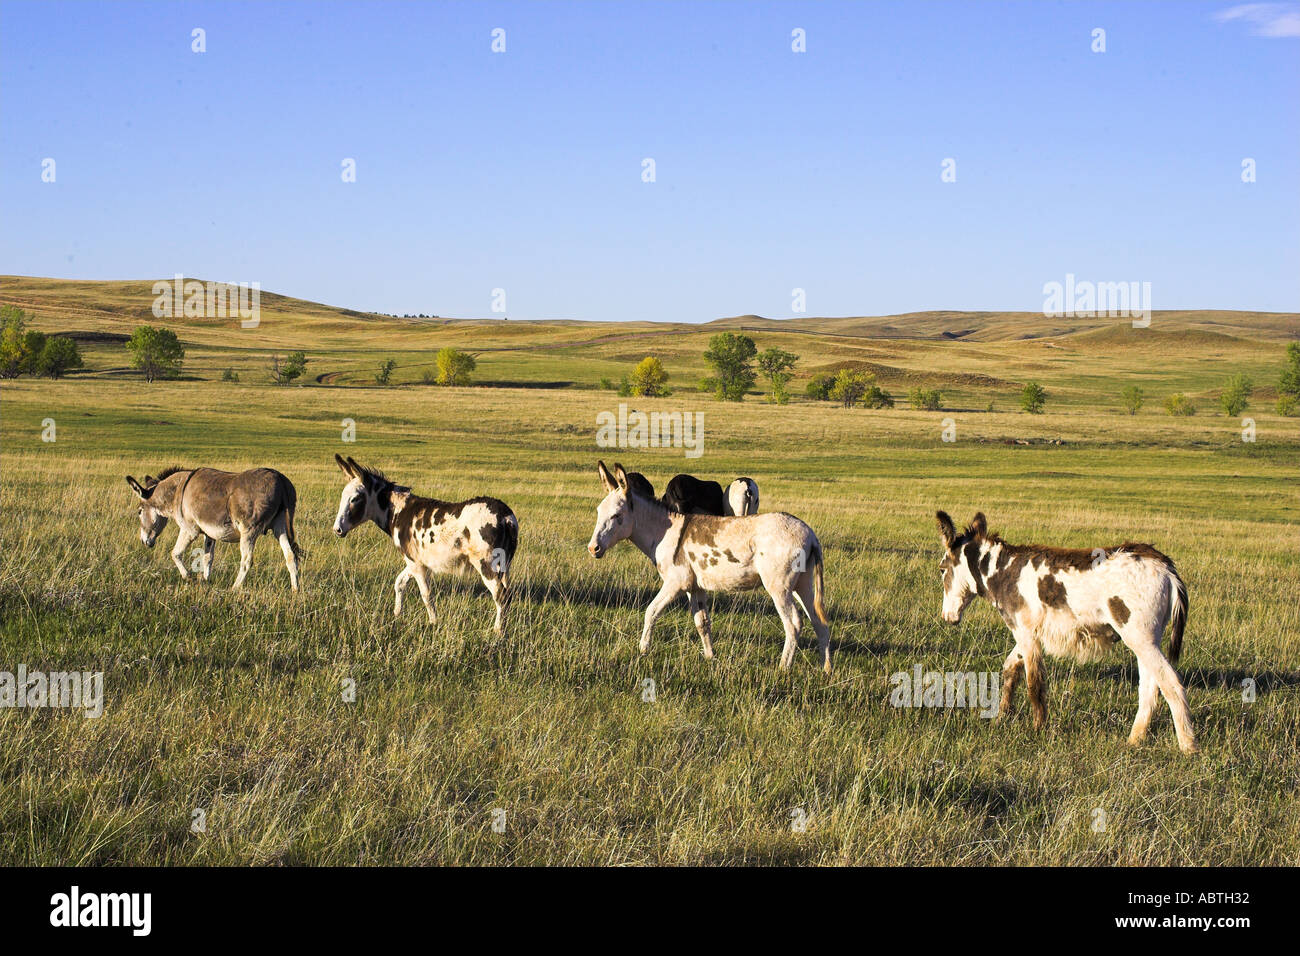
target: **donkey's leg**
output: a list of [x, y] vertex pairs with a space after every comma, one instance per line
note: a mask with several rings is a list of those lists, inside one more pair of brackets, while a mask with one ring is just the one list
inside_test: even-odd
[[711, 628], [708, 610], [708, 593], [697, 586], [697, 588], [688, 592], [691, 613], [696, 627], [701, 640], [705, 659], [712, 659], [714, 655], [711, 640]]
[[509, 589], [506, 583], [505, 573], [497, 570], [490, 557], [479, 562], [477, 566], [480, 576], [493, 598], [496, 608], [496, 615], [493, 627], [495, 633], [499, 636], [504, 635], [506, 614], [510, 601]]
[[199, 533], [198, 529], [181, 524], [178, 528], [178, 535], [176, 543], [171, 553], [172, 560], [185, 580], [190, 576], [183, 559], [186, 549]]
[[1012, 712], [1013, 703], [1015, 692], [1021, 679], [1025, 674], [1024, 660], [1018, 648], [1013, 648], [1005, 660], [1001, 671], [1002, 683], [1001, 697], [998, 715], [999, 719], [1008, 715]]
[[660, 590], [652, 600], [645, 612], [644, 626], [639, 645], [639, 650], [643, 654], [648, 651], [650, 644], [651, 629], [657, 619], [671, 602], [681, 594], [683, 589], [676, 583], [664, 582]]
[[1036, 635], [1031, 635], [1023, 645], [1018, 644], [1018, 648], [1023, 656], [1027, 693], [1030, 701], [1035, 730], [1041, 730], [1046, 725], [1047, 719], [1046, 692], [1046, 672], [1041, 645]]
[[817, 635], [820, 655], [823, 661], [823, 670], [828, 675], [832, 674], [830, 643], [830, 630], [828, 624], [819, 618], [815, 606], [815, 581], [813, 568], [801, 573], [797, 583], [797, 596]]
[[428, 620], [430, 624], [436, 623], [436, 615], [432, 603], [428, 568], [419, 564], [413, 564], [409, 569], [410, 574], [415, 578], [427, 613]]
[[240, 529], [240, 552], [241, 556], [240, 567], [232, 588], [237, 589], [241, 588], [246, 576], [249, 572], [256, 538], [251, 531]]
[[273, 521], [272, 529], [281, 547], [290, 577], [292, 590], [297, 591], [299, 575], [297, 559], [288, 531], [286, 513], [282, 510]]
[[786, 637], [779, 664], [780, 669], [788, 669], [791, 665], [797, 646], [797, 637], [800, 625], [800, 620], [792, 592], [778, 592], [772, 594], [774, 603], [783, 623]]
[[405, 568], [399, 573], [394, 582], [394, 592], [395, 596], [394, 605], [394, 617], [401, 617], [403, 605], [403, 593], [410, 580], [415, 564], [408, 559]]
[[213, 565], [215, 546], [215, 539], [205, 536], [203, 561], [202, 568], [202, 576], [204, 581], [209, 581]]
[[1150, 636], [1143, 634], [1134, 635], [1121, 631], [1121, 637], [1138, 656], [1140, 664], [1148, 670], [1170, 708], [1180, 749], [1185, 753], [1196, 753], [1198, 748], [1183, 686], [1172, 666], [1164, 656]]
[[1159, 687], [1151, 671], [1139, 658], [1138, 662], [1139, 672], [1139, 704], [1133, 727], [1127, 742], [1131, 745], [1138, 745], [1147, 735], [1150, 721], [1153, 714], [1154, 707], [1160, 696]]

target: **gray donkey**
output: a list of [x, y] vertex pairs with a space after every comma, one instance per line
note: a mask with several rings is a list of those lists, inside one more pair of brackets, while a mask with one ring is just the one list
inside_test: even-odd
[[293, 517], [296, 506], [296, 491], [290, 480], [276, 470], [261, 468], [235, 473], [208, 468], [189, 469], [169, 468], [156, 477], [146, 476], [142, 484], [129, 475], [125, 480], [139, 498], [140, 538], [151, 549], [168, 519], [175, 520], [180, 531], [171, 556], [183, 579], [190, 576], [182, 557], [194, 538], [204, 535], [203, 580], [210, 579], [215, 541], [240, 542], [241, 564], [233, 588], [240, 588], [250, 568], [255, 541], [263, 534], [272, 531], [280, 542], [294, 591], [298, 590], [298, 558], [302, 556], [294, 534]]

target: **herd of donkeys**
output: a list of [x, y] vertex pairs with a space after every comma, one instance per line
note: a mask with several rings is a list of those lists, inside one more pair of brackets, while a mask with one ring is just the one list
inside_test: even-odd
[[[1016, 640], [1002, 667], [1001, 716], [1009, 712], [1018, 683], [1024, 681], [1036, 728], [1046, 724], [1045, 655], [1091, 659], [1120, 641], [1136, 655], [1139, 669], [1139, 705], [1129, 742], [1142, 741], [1161, 695], [1169, 704], [1180, 749], [1190, 754], [1197, 746], [1183, 686], [1169, 659], [1177, 662], [1187, 617], [1187, 591], [1171, 560], [1148, 544], [1127, 543], [1107, 548], [1075, 549], [1010, 544], [989, 531], [982, 513], [960, 532], [945, 512], [936, 512], [943, 552], [938, 568], [943, 593], [942, 618], [955, 626], [974, 597], [986, 598], [1000, 614]], [[817, 636], [819, 660], [826, 674], [831, 672], [830, 626], [825, 607], [823, 547], [811, 527], [791, 514], [759, 511], [759, 488], [753, 478], [739, 477], [726, 486], [685, 474], [672, 477], [661, 497], [644, 475], [600, 462], [596, 466], [603, 490], [588, 551], [597, 560], [620, 541], [629, 540], [656, 566], [662, 584], [645, 611], [639, 649], [647, 653], [654, 621], [676, 599], [685, 595], [706, 659], [713, 656], [708, 593], [766, 588], [786, 630], [780, 666], [787, 669], [793, 662], [803, 616], [808, 618]], [[431, 576], [471, 569], [479, 574], [496, 604], [495, 631], [502, 635], [511, 598], [510, 570], [519, 542], [519, 521], [504, 501], [485, 496], [454, 503], [421, 496], [350, 457], [334, 456], [345, 481], [333, 527], [339, 537], [370, 521], [389, 537], [405, 564], [394, 583], [394, 613], [400, 616], [405, 588], [414, 578], [430, 622], [435, 621]], [[237, 473], [205, 468], [173, 468], [127, 483], [138, 498], [141, 541], [151, 548], [169, 519], [179, 526], [172, 558], [182, 577], [190, 576], [183, 557], [192, 542], [202, 536], [201, 577], [210, 577], [215, 541], [239, 542], [241, 559], [234, 587], [243, 586], [257, 538], [271, 532], [280, 544], [293, 588], [298, 590], [300, 549], [293, 530], [297, 493], [289, 479], [275, 469], [259, 468]], [[1166, 624], [1170, 628], [1169, 656], [1160, 649]]]

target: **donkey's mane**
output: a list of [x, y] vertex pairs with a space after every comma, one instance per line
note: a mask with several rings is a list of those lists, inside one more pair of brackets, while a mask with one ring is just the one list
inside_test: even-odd
[[180, 466], [171, 466], [158, 473], [156, 477], [158, 482], [178, 473], [191, 470]]
[[373, 467], [362, 465], [354, 461], [350, 461], [361, 473], [369, 477], [378, 481], [390, 484], [394, 484], [380, 469]]

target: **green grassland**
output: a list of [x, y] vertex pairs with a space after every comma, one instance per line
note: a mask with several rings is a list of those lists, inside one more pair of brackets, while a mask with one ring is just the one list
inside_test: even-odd
[[[257, 330], [226, 320], [158, 322], [149, 315], [149, 284], [0, 279], [0, 301], [23, 304], [43, 330], [79, 333], [88, 370], [61, 381], [21, 379], [0, 384], [0, 642], [0, 669], [103, 670], [106, 712], [96, 720], [57, 710], [0, 710], [0, 860], [23, 864], [566, 863], [1063, 864], [1295, 864], [1300, 861], [1300, 684], [1296, 635], [1300, 627], [1300, 420], [1276, 417], [1271, 404], [1285, 342], [1300, 333], [1296, 315], [1156, 313], [1148, 330], [1101, 318], [1064, 328], [1037, 315], [938, 313], [883, 319], [725, 320], [710, 326], [395, 320], [264, 295]], [[1033, 733], [1023, 697], [1014, 717], [996, 724], [967, 709], [905, 710], [889, 706], [890, 675], [901, 670], [998, 671], [1011, 637], [991, 607], [976, 603], [957, 629], [941, 623], [936, 507], [966, 520], [979, 508], [1008, 539], [1084, 547], [1147, 540], [1174, 558], [1190, 590], [1190, 618], [1181, 665], [1203, 753], [1181, 756], [1163, 703], [1144, 747], [1124, 746], [1136, 707], [1137, 667], [1122, 647], [1098, 663], [1049, 662], [1049, 728]], [[600, 494], [595, 459], [619, 460], [660, 484], [677, 472], [758, 479], [765, 509], [791, 511], [811, 524], [823, 542], [836, 674], [822, 676], [807, 626], [794, 668], [777, 671], [782, 628], [765, 593], [714, 597], [714, 661], [706, 662], [683, 604], [661, 617], [649, 654], [636, 652], [642, 612], [659, 583], [647, 560], [627, 544], [597, 563], [585, 551]], [[336, 451], [376, 465], [422, 493], [453, 499], [488, 493], [508, 501], [522, 524], [511, 625], [504, 638], [490, 633], [491, 602], [476, 578], [436, 578], [437, 625], [428, 626], [412, 590], [403, 619], [392, 619], [392, 582], [402, 562], [374, 527], [337, 540], [330, 530], [343, 480], [331, 460]], [[173, 464], [280, 468], [297, 484], [305, 589], [293, 595], [275, 542], [261, 540], [246, 589], [232, 593], [236, 549], [219, 544], [212, 583], [182, 582], [169, 561], [170, 528], [151, 552], [138, 541], [133, 497], [122, 479]], [[813, 402], [720, 404], [693, 390], [709, 333], [735, 326], [801, 355], [800, 374], [847, 365], [872, 369], [897, 398], [915, 383], [943, 388], [945, 411], [839, 409]], [[596, 447], [596, 416], [623, 401], [634, 409], [703, 412], [705, 453]], [[143, 321], [175, 327], [187, 350], [184, 379], [147, 385], [128, 368], [120, 337]], [[678, 390], [666, 399], [620, 399], [597, 383], [619, 377], [646, 353], [662, 357]], [[477, 352], [479, 380], [512, 386], [441, 388], [416, 383], [444, 344]], [[1240, 370], [1256, 379], [1254, 443], [1214, 407], [1224, 378]], [[303, 348], [311, 361], [304, 386], [266, 385], [270, 352]], [[1049, 390], [1046, 415], [1016, 412], [1018, 387], [1033, 378]], [[1177, 420], [1158, 410], [1159, 399], [1177, 389], [1192, 395], [1202, 414]], [[1120, 389], [1136, 382], [1150, 398], [1137, 417], [1118, 411]], [[373, 386], [373, 370], [390, 354], [400, 364], [394, 387]], [[190, 832], [193, 809], [206, 810], [206, 831]], [[226, 366], [241, 372], [239, 384], [215, 381]], [[355, 421], [355, 443], [342, 443], [343, 419]], [[491, 829], [495, 809], [506, 810], [506, 832]]]

